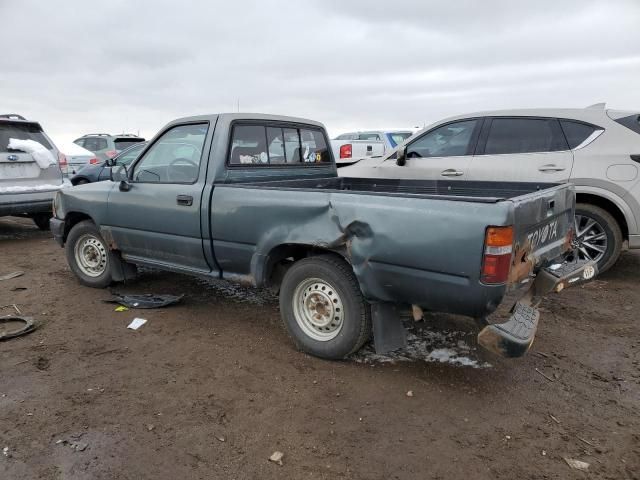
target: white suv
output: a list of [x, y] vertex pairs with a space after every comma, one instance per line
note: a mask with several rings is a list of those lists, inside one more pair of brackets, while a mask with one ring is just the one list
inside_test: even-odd
[[59, 162], [66, 161], [49, 138], [44, 133], [38, 122], [27, 121], [24, 117], [14, 114], [0, 115], [0, 216], [30, 216], [41, 230], [47, 230], [52, 213], [52, 201], [55, 194], [64, 184]]
[[412, 136], [392, 153], [381, 159], [364, 160], [354, 165], [338, 169], [339, 176], [352, 177], [484, 181], [514, 181], [548, 183], [570, 182], [576, 185], [576, 245], [582, 257], [597, 260], [600, 272], [605, 271], [614, 264], [623, 248], [640, 248], [640, 113], [605, 110], [603, 103], [583, 109], [543, 109], [490, 111], [452, 117], [431, 125]]

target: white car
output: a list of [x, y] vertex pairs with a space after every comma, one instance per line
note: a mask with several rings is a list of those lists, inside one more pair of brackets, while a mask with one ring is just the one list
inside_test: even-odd
[[67, 167], [62, 169], [64, 174], [68, 175], [69, 177], [77, 173], [78, 170], [87, 165], [96, 164], [100, 163], [96, 155], [92, 152], [74, 143], [64, 143], [60, 145], [59, 150], [65, 155], [67, 162]]
[[623, 248], [640, 248], [640, 112], [606, 110], [603, 103], [583, 109], [541, 109], [490, 111], [452, 117], [433, 124], [417, 133], [392, 153], [380, 159], [368, 159], [338, 170], [340, 176], [353, 177], [481, 181], [511, 181], [532, 182], [540, 184], [570, 182], [576, 185], [575, 245], [583, 258], [596, 260], [601, 273], [616, 262]]
[[331, 144], [335, 160], [338, 167], [352, 164], [364, 158], [373, 157], [381, 157], [393, 150], [413, 134], [412, 130], [387, 130], [385, 131], [365, 131], [344, 133], [331, 140]]

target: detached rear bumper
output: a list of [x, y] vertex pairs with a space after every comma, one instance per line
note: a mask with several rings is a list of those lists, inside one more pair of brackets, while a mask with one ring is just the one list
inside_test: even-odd
[[537, 329], [539, 318], [538, 306], [542, 296], [550, 292], [559, 292], [565, 288], [592, 279], [598, 271], [595, 262], [589, 261], [577, 261], [575, 262], [566, 262], [552, 265], [541, 270], [526, 295], [515, 304], [511, 310], [511, 315], [507, 322], [488, 325], [483, 328], [478, 335], [478, 343], [488, 350], [501, 356], [510, 358], [523, 356], [528, 350], [533, 342]]

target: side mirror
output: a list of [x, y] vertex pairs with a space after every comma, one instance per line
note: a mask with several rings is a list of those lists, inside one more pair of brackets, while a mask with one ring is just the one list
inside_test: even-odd
[[406, 163], [406, 146], [403, 145], [398, 148], [396, 158], [396, 164], [399, 166], [404, 166]]
[[110, 180], [114, 182], [121, 182], [119, 187], [121, 191], [128, 191], [130, 188], [128, 172], [126, 165], [119, 165], [111, 168], [110, 173]]

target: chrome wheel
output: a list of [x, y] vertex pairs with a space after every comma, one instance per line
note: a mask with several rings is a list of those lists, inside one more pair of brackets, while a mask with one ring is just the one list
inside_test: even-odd
[[86, 275], [90, 277], [97, 277], [103, 274], [106, 269], [108, 261], [108, 252], [106, 248], [103, 244], [100, 239], [92, 235], [85, 234], [75, 243], [74, 254], [76, 263], [79, 269]]
[[328, 341], [334, 339], [340, 332], [343, 326], [344, 312], [343, 302], [333, 286], [323, 280], [316, 278], [309, 278], [300, 283], [295, 289], [293, 297], [293, 312], [297, 323], [306, 335], [318, 341]]
[[575, 214], [575, 245], [579, 252], [579, 258], [585, 260], [593, 260], [597, 262], [601, 260], [605, 254], [608, 244], [607, 234], [603, 226], [593, 218], [588, 216]]

